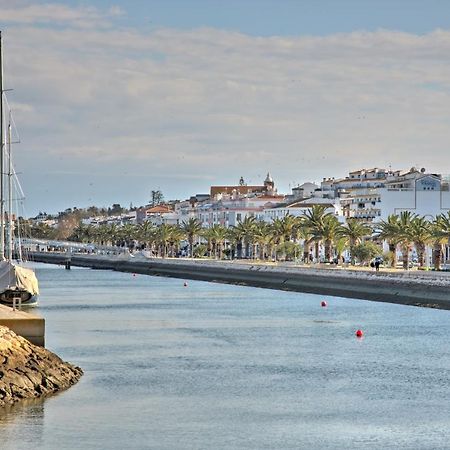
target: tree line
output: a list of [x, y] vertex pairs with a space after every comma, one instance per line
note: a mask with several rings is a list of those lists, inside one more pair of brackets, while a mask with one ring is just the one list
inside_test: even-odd
[[[288, 215], [268, 223], [261, 221], [249, 216], [234, 226], [227, 228], [221, 225], [214, 225], [209, 228], [203, 228], [197, 219], [192, 218], [179, 225], [163, 224], [157, 227], [148, 221], [138, 225], [127, 224], [123, 226], [111, 225], [90, 226], [79, 223], [68, 237], [70, 241], [150, 250], [154, 255], [163, 257], [180, 255], [183, 244], [186, 256], [235, 259], [247, 258], [269, 261], [301, 259], [306, 265], [321, 258], [326, 263], [339, 263], [343, 261], [342, 255], [347, 251], [352, 265], [357, 262], [365, 264], [375, 257], [380, 256], [394, 268], [397, 264], [397, 249], [402, 253], [402, 264], [405, 269], [410, 266], [412, 249], [416, 249], [418, 267], [425, 267], [425, 248], [430, 245], [433, 250], [433, 264], [436, 269], [440, 269], [443, 255], [443, 246], [450, 243], [450, 212], [438, 215], [433, 221], [408, 212], [388, 216], [388, 220], [370, 225], [353, 218], [348, 219], [345, 224], [341, 224], [335, 215], [326, 211], [326, 206], [316, 205], [299, 217]], [[382, 248], [382, 241], [388, 242], [389, 251], [383, 255]], [[32, 237], [52, 239], [46, 234], [35, 233]]]

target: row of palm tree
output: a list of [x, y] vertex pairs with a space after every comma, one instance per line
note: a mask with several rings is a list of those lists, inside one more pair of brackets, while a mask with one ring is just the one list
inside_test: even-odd
[[425, 252], [427, 246], [431, 246], [433, 250], [433, 264], [436, 269], [441, 268], [442, 258], [442, 252], [444, 244], [450, 245], [450, 212], [436, 216], [432, 221], [407, 211], [399, 213], [401, 215], [390, 215], [386, 221], [382, 221], [377, 227], [378, 237], [387, 241], [392, 258], [392, 266], [397, 266], [396, 253], [397, 248], [401, 248], [402, 258], [402, 264], [404, 269], [408, 269], [410, 261], [409, 258], [412, 248], [415, 247], [417, 256], [419, 268], [425, 266]]
[[285, 216], [281, 219], [277, 218], [270, 224], [255, 219], [249, 216], [235, 226], [228, 228], [216, 224], [209, 228], [203, 228], [197, 219], [191, 218], [180, 226], [163, 224], [157, 227], [148, 222], [138, 225], [125, 225], [121, 227], [114, 225], [102, 225], [98, 227], [81, 224], [73, 230], [70, 240], [86, 243], [90, 242], [102, 245], [117, 245], [127, 247], [140, 246], [150, 248], [160, 256], [176, 255], [182, 240], [188, 241], [189, 256], [194, 257], [194, 243], [201, 241], [206, 242], [207, 256], [222, 258], [225, 248], [232, 257], [240, 258], [271, 259], [286, 258], [292, 249], [299, 250], [299, 243], [304, 242], [304, 260], [308, 262], [312, 253], [311, 244], [315, 247], [317, 259], [319, 243], [324, 242], [326, 260], [331, 260], [333, 246], [337, 237], [347, 237], [351, 245], [363, 238], [363, 233], [368, 229], [354, 221], [350, 221], [347, 226], [341, 226], [334, 215], [326, 212], [326, 206], [314, 206], [302, 217]]
[[[388, 243], [392, 258], [392, 264], [396, 266], [396, 250], [401, 249], [404, 268], [408, 268], [410, 251], [414, 245], [417, 253], [419, 266], [423, 266], [426, 246], [433, 246], [434, 266], [439, 269], [442, 261], [442, 249], [444, 244], [450, 244], [450, 213], [438, 215], [432, 222], [408, 212], [390, 216], [373, 227], [356, 219], [348, 219], [344, 225], [340, 223], [335, 215], [326, 211], [326, 206], [316, 205], [307, 210], [300, 218], [289, 215], [282, 218], [277, 218], [270, 224], [249, 216], [235, 226], [227, 228], [221, 225], [214, 225], [209, 228], [203, 228], [197, 219], [192, 218], [180, 225], [164, 225], [156, 226], [149, 222], [145, 222], [139, 225], [128, 224], [121, 227], [114, 225], [102, 225], [98, 227], [81, 224], [73, 230], [70, 240], [81, 242], [120, 246], [130, 248], [137, 247], [150, 249], [158, 256], [176, 256], [179, 252], [182, 241], [187, 242], [189, 256], [194, 257], [195, 250], [200, 243], [204, 243], [207, 256], [221, 259], [226, 251], [230, 258], [283, 259], [302, 256], [304, 263], [319, 259], [319, 248], [323, 245], [325, 262], [340, 261], [344, 249], [349, 250], [351, 265], [356, 263], [356, 247], [367, 241], [372, 240], [379, 243], [384, 240]], [[301, 255], [301, 244], [304, 250]]]

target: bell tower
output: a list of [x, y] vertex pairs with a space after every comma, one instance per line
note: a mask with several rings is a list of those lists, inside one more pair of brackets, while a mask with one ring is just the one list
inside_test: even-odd
[[264, 182], [265, 190], [268, 192], [273, 192], [274, 190], [274, 182], [269, 172], [268, 171], [266, 178]]

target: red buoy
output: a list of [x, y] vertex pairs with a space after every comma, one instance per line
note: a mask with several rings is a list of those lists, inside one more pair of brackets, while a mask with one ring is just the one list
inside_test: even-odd
[[360, 338], [363, 337], [364, 334], [362, 330], [360, 329], [358, 329], [355, 333], [356, 337]]
[[321, 303], [321, 307], [327, 307], [327, 302], [326, 301], [322, 301]]

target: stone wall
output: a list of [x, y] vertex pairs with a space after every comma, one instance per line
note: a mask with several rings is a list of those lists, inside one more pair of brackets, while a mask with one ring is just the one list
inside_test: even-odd
[[4, 406], [26, 398], [35, 398], [51, 394], [67, 388], [76, 383], [83, 373], [81, 369], [63, 361], [56, 355], [44, 348], [33, 345], [25, 339], [17, 335], [7, 327], [0, 326], [0, 407]]

